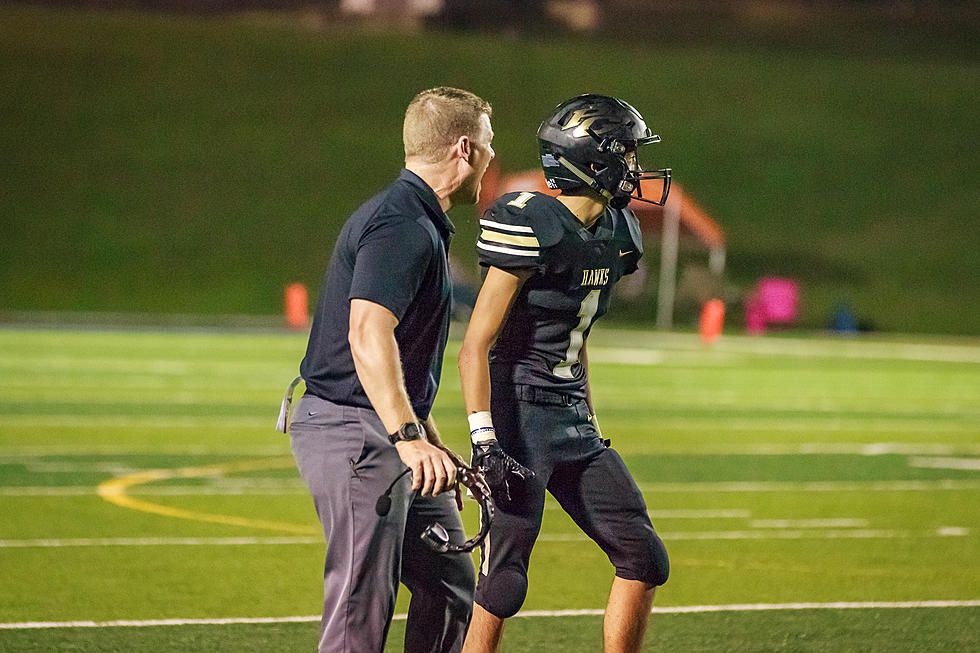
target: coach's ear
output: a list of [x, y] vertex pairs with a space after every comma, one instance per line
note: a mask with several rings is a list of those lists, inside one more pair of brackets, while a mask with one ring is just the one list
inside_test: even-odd
[[459, 158], [468, 163], [473, 152], [472, 144], [468, 136], [463, 135], [453, 144], [453, 154], [454, 158]]

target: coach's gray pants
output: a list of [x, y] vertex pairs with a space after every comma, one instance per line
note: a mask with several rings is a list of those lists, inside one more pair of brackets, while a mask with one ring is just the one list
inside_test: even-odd
[[418, 538], [425, 527], [436, 521], [446, 527], [455, 543], [465, 539], [452, 492], [433, 497], [418, 497], [411, 489], [410, 473], [397, 482], [391, 492], [391, 509], [385, 517], [376, 513], [377, 500], [405, 467], [374, 410], [339, 405], [306, 394], [297, 403], [290, 429], [292, 448], [297, 465], [311, 492], [327, 543], [324, 573], [324, 604], [319, 643], [319, 653], [338, 652], [368, 653], [383, 650], [394, 609], [399, 579], [411, 590], [404, 650], [411, 653], [460, 651], [471, 614], [475, 578], [472, 562], [467, 554], [436, 554]]

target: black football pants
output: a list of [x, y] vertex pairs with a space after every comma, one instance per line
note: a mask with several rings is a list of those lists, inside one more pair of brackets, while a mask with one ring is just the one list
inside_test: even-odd
[[541, 526], [546, 490], [551, 493], [584, 533], [600, 546], [614, 566], [618, 577], [660, 586], [667, 580], [668, 560], [663, 543], [654, 531], [641, 493], [618, 453], [607, 447], [590, 421], [587, 401], [534, 387], [495, 383], [492, 388], [492, 414], [498, 440], [508, 454], [535, 472], [535, 478], [511, 483], [511, 500], [495, 496], [497, 507], [488, 538], [482, 548], [476, 602], [494, 615], [505, 619], [519, 611], [526, 595], [529, 559]]

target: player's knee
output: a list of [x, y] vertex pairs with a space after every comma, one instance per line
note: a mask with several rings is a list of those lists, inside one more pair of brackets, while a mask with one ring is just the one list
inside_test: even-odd
[[669, 574], [669, 560], [666, 549], [662, 541], [655, 533], [651, 533], [642, 547], [637, 547], [636, 555], [630, 556], [629, 561], [621, 565], [617, 565], [616, 575], [623, 578], [642, 581], [653, 586], [663, 585], [667, 581]]
[[513, 567], [505, 567], [496, 570], [492, 575], [482, 578], [478, 591], [478, 602], [489, 612], [495, 616], [502, 619], [515, 615], [520, 609], [526, 597], [528, 586], [527, 576], [521, 569]]
[[650, 543], [650, 577], [645, 581], [656, 586], [663, 585], [668, 580], [669, 574], [669, 558], [665, 547], [662, 541], [658, 536], [654, 535]]

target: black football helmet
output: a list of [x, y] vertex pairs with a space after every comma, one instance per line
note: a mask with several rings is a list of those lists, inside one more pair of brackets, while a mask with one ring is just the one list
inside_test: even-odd
[[[605, 197], [613, 208], [625, 208], [632, 199], [663, 205], [669, 192], [672, 171], [668, 168], [645, 172], [638, 163], [637, 151], [640, 146], [660, 142], [660, 137], [653, 134], [638, 111], [626, 102], [609, 96], [587, 94], [570, 99], [557, 106], [539, 128], [537, 134], [547, 184], [551, 189], [571, 190], [585, 185]], [[640, 181], [646, 179], [659, 179], [663, 181], [662, 195], [658, 200], [643, 198]]]

